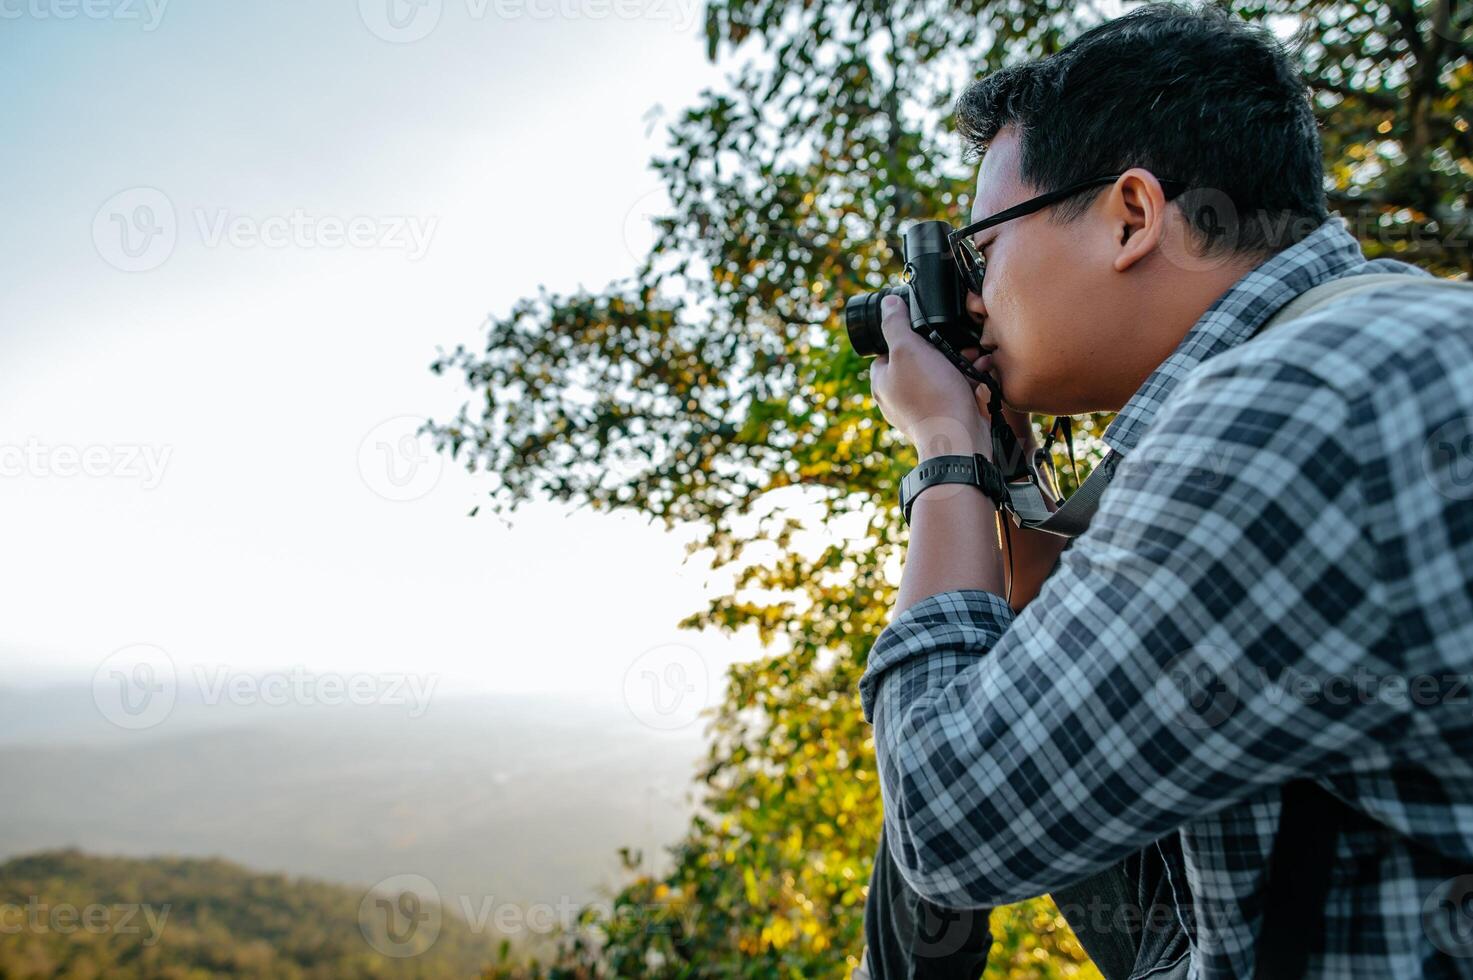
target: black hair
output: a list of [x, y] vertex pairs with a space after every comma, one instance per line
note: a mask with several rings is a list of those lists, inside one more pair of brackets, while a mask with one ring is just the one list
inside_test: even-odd
[[[1141, 166], [1159, 177], [1185, 181], [1191, 189], [1179, 198], [1202, 252], [1271, 253], [1304, 237], [1327, 218], [1320, 139], [1307, 88], [1285, 49], [1271, 33], [1233, 18], [1214, 7], [1155, 2], [1093, 28], [1052, 56], [999, 70], [970, 84], [956, 104], [957, 126], [969, 150], [979, 157], [1002, 127], [1013, 124], [1020, 136], [1022, 179], [1043, 193], [1085, 179]], [[1084, 212], [1099, 190], [1078, 195], [1055, 207], [1059, 218], [1066, 221]]]

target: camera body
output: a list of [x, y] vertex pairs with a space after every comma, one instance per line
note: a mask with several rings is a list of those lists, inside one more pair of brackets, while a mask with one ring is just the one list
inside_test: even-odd
[[862, 356], [869, 357], [889, 353], [882, 329], [881, 304], [885, 296], [896, 295], [906, 300], [910, 313], [911, 329], [953, 361], [964, 375], [987, 386], [991, 394], [989, 409], [995, 461], [1008, 481], [1026, 481], [1009, 487], [1021, 492], [1024, 486], [1033, 486], [1036, 478], [1016, 436], [1001, 415], [1001, 391], [996, 379], [976, 371], [958, 352], [980, 344], [980, 334], [965, 309], [966, 293], [948, 242], [952, 227], [942, 220], [927, 220], [911, 223], [902, 236], [905, 263], [904, 284], [850, 297], [845, 306], [845, 326], [852, 348]]
[[913, 222], [904, 233], [905, 284], [858, 295], [848, 300], [845, 307], [845, 325], [850, 342], [856, 353], [866, 357], [889, 353], [881, 327], [881, 304], [885, 296], [896, 295], [908, 301], [912, 329], [928, 340], [933, 331], [956, 351], [978, 344], [980, 337], [965, 313], [965, 295], [947, 239], [953, 228], [945, 221], [934, 220]]

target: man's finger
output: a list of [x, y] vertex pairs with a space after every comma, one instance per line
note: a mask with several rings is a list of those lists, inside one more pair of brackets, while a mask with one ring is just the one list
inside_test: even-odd
[[888, 348], [892, 351], [908, 342], [911, 336], [909, 309], [905, 299], [892, 294], [883, 298], [881, 305], [882, 322], [881, 322], [882, 332]]

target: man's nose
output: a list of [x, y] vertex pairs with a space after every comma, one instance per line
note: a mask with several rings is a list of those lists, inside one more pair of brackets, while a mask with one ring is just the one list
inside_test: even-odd
[[986, 308], [981, 296], [969, 290], [966, 294], [964, 306], [976, 325], [980, 327], [984, 322], [986, 315]]
[[[972, 322], [973, 331], [979, 338], [983, 332], [986, 318], [986, 309], [981, 297], [974, 293], [967, 291], [964, 303], [964, 308], [968, 317]], [[958, 352], [970, 361], [974, 360], [982, 354], [979, 346], [974, 345]]]

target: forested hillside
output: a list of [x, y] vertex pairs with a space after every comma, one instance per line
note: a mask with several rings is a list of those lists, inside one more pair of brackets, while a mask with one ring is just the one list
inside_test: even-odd
[[[366, 978], [431, 980], [475, 977], [496, 958], [490, 936], [477, 934], [451, 909], [441, 910], [438, 934], [426, 945], [385, 943], [372, 931], [383, 924], [375, 915], [359, 915], [366, 890], [276, 875], [256, 874], [224, 861], [161, 858], [142, 860], [89, 856], [75, 851], [58, 851], [17, 858], [0, 866], [0, 980], [61, 977], [70, 980], [202, 980], [227, 977], [266, 980], [336, 980]], [[370, 940], [376, 938], [391, 955], [377, 951]]]

